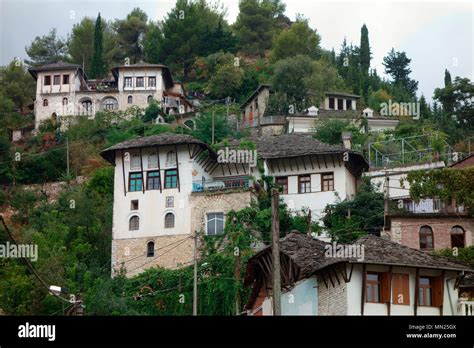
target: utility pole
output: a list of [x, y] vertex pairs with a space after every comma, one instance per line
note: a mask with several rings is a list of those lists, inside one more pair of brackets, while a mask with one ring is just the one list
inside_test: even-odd
[[271, 191], [272, 221], [272, 271], [273, 306], [273, 316], [281, 316], [281, 278], [280, 261], [279, 228], [279, 194], [277, 189], [273, 188]]
[[69, 162], [70, 162], [69, 157], [69, 144], [68, 137], [66, 137], [66, 141], [67, 157], [67, 174], [69, 178], [70, 171]]
[[388, 216], [387, 218], [389, 211], [389, 188], [390, 180], [386, 169], [385, 172], [385, 182], [384, 187], [385, 185], [384, 200], [384, 231], [386, 231], [388, 227], [387, 225], [388, 223]]
[[214, 144], [214, 136], [215, 126], [214, 122], [215, 123], [214, 119], [215, 115], [215, 111], [213, 111], [212, 116], [212, 144]]
[[194, 250], [193, 254], [194, 262], [194, 271], [193, 292], [193, 316], [197, 316], [197, 301], [198, 297], [197, 288], [197, 277], [198, 273], [197, 256], [197, 246], [198, 240], [197, 235], [197, 231], [195, 231], [194, 236]]
[[[240, 281], [240, 249], [241, 248], [237, 247], [234, 250], [234, 255], [236, 256], [235, 275], [234, 273], [236, 284], [239, 285]], [[236, 300], [235, 304], [236, 308], [235, 307], [237, 317], [240, 313], [240, 299], [239, 290], [237, 286], [236, 288]], [[237, 220], [238, 219], [234, 216], [232, 221], [233, 231], [235, 234], [235, 224]]]

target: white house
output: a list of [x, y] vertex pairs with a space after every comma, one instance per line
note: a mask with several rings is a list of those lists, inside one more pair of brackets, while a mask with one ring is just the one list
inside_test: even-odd
[[93, 117], [98, 110], [124, 110], [131, 106], [136, 106], [144, 108], [153, 100], [160, 102], [165, 113], [185, 113], [193, 111], [192, 105], [186, 98], [181, 84], [173, 81], [170, 70], [166, 66], [159, 64], [140, 63], [115, 67], [107, 78], [100, 80], [93, 80], [89, 79], [80, 65], [58, 62], [28, 69], [37, 82], [36, 95], [34, 106], [35, 120], [35, 128], [38, 128], [41, 122], [48, 119], [55, 119], [65, 116], [80, 116]]
[[[327, 252], [339, 246], [323, 242], [298, 232], [294, 232], [280, 240], [280, 249], [282, 293], [281, 300], [282, 315], [451, 315], [464, 314], [458, 311], [459, 284], [468, 273], [474, 270], [458, 262], [453, 262], [446, 258], [432, 255], [371, 235], [362, 238], [351, 244], [339, 245], [355, 253], [340, 254]], [[267, 247], [255, 255], [248, 261], [244, 284], [252, 288], [250, 297], [246, 307], [249, 315], [272, 315], [272, 257], [271, 248]]]
[[[131, 276], [149, 267], [158, 265], [175, 269], [192, 261], [194, 231], [200, 231], [210, 235], [223, 233], [225, 225], [225, 214], [231, 210], [238, 210], [251, 204], [253, 183], [262, 176], [255, 163], [220, 159], [219, 154], [206, 144], [188, 135], [166, 133], [122, 142], [103, 151], [100, 155], [115, 166], [113, 222], [112, 264], [114, 271], [124, 267]], [[326, 205], [355, 194], [358, 181], [367, 165], [362, 156], [343, 147], [324, 144], [307, 135], [299, 134], [279, 135], [252, 139], [256, 145], [256, 154], [262, 162], [264, 175], [275, 177], [282, 190], [281, 196], [292, 210], [311, 209], [313, 219], [320, 217]]]

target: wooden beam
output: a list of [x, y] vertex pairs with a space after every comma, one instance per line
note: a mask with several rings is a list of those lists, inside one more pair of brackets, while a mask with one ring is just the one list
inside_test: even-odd
[[366, 295], [366, 280], [367, 274], [366, 265], [364, 262], [362, 272], [362, 280], [361, 299], [361, 316], [364, 316], [365, 299]]
[[282, 163], [285, 173], [286, 171], [285, 160], [283, 157], [282, 162]]
[[179, 168], [178, 153], [177, 146], [175, 143], [175, 154], [176, 162], [177, 178], [178, 188], [178, 192], [180, 192], [180, 177]]
[[289, 165], [292, 172], [293, 170], [291, 162], [291, 158], [287, 159], [289, 160]]
[[157, 157], [157, 162], [159, 173], [159, 181], [160, 195], [162, 192], [162, 177], [160, 161], [160, 157], [159, 150], [158, 146], [155, 146]]
[[330, 273], [328, 272], [330, 271], [326, 271], [326, 273], [328, 276], [331, 283], [334, 288], [335, 286], [335, 284], [332, 278]]
[[321, 272], [320, 274], [322, 279], [325, 284], [325, 285], [328, 290], [328, 284], [325, 278], [324, 277], [324, 272]]
[[306, 163], [304, 155], [302, 158], [304, 169], [307, 170]]
[[444, 297], [444, 293], [445, 275], [445, 270], [442, 270], [441, 281], [442, 285], [441, 289], [442, 293], [441, 300], [442, 298], [441, 305], [439, 308], [440, 312], [440, 316], [443, 316], [443, 309]]
[[145, 186], [147, 183], [146, 184], [145, 174], [143, 170], [142, 152], [142, 148], [140, 146], [139, 150], [140, 160], [140, 165], [142, 176], [142, 192], [144, 195], [145, 191]]
[[280, 166], [280, 162], [278, 158], [276, 161], [278, 169], [278, 172], [281, 172]]
[[342, 167], [341, 162], [341, 156], [337, 156], [339, 167]]
[[318, 163], [318, 168], [321, 169], [320, 160], [319, 162], [319, 158], [316, 154], [317, 165]]
[[415, 279], [415, 288], [414, 311], [414, 315], [417, 316], [418, 305], [419, 297], [419, 269], [417, 266], [416, 270]]
[[298, 158], [298, 157], [293, 158], [295, 159], [296, 166], [298, 171], [299, 171]]
[[124, 152], [125, 151], [121, 150], [122, 167], [123, 180], [124, 194], [125, 197], [127, 192], [126, 186], [125, 175], [125, 167], [124, 156]]
[[308, 157], [310, 157], [310, 161], [312, 169], [314, 170], [313, 158], [312, 154], [311, 156]]
[[340, 281], [336, 271], [335, 267], [331, 267], [331, 271], [332, 270], [337, 281], [338, 285], [340, 285]]
[[335, 163], [334, 156], [335, 155], [331, 154], [331, 158], [333, 163], [333, 168], [337, 167], [336, 166]]
[[392, 269], [393, 269], [392, 265], [389, 266], [388, 277], [389, 283], [388, 288], [390, 292], [388, 304], [387, 302], [387, 313], [389, 317], [391, 314], [391, 301], [392, 279]]
[[326, 159], [326, 155], [323, 155], [324, 163], [326, 168], [328, 168]]

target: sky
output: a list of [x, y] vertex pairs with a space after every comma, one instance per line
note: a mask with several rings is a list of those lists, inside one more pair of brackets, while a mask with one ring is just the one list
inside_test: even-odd
[[[448, 68], [452, 77], [459, 76], [474, 80], [474, 0], [429, 1], [349, 0], [340, 1], [336, 0], [283, 0], [286, 4], [286, 15], [293, 21], [298, 13], [308, 19], [311, 27], [321, 35], [321, 47], [328, 49], [334, 49], [338, 52], [344, 37], [349, 43], [360, 44], [360, 28], [365, 23], [368, 27], [370, 44], [373, 56], [371, 67], [376, 68], [379, 75], [385, 76], [382, 61], [384, 56], [393, 48], [398, 51], [404, 51], [411, 60], [412, 78], [419, 81], [419, 96], [422, 92], [430, 101], [434, 89], [444, 85], [444, 70]], [[151, 20], [162, 20], [174, 6], [176, 0], [0, 0], [0, 65], [5, 65], [16, 57], [27, 58], [25, 48], [35, 37], [47, 34], [52, 27], [56, 28], [60, 36], [66, 37], [74, 24], [78, 22], [85, 16], [96, 17], [99, 12], [107, 20], [123, 18], [135, 7], [139, 7], [147, 13]], [[238, 15], [238, 0], [220, 0], [219, 3], [226, 8], [228, 22], [233, 23]]]

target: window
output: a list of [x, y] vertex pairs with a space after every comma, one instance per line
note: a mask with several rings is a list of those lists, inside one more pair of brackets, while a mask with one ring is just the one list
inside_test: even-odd
[[51, 85], [51, 77], [50, 75], [46, 75], [45, 77], [44, 75], [44, 85]]
[[159, 171], [150, 171], [148, 172], [147, 173], [147, 190], [156, 190], [160, 189], [160, 175]]
[[131, 210], [138, 210], [139, 208], [139, 201], [137, 200], [132, 200], [131, 203]]
[[151, 241], [147, 243], [147, 257], [154, 257], [154, 243], [155, 242]]
[[63, 75], [63, 84], [67, 85], [68, 83], [69, 85], [69, 75]]
[[422, 226], [420, 229], [419, 235], [420, 243], [420, 249], [432, 249], [434, 248], [433, 237], [433, 232], [430, 226]]
[[381, 278], [382, 278], [380, 273], [367, 273], [366, 280], [366, 285], [367, 289], [366, 300], [367, 302], [380, 303], [381, 301]]
[[175, 217], [173, 213], [167, 213], [165, 216], [165, 228], [174, 228], [175, 224]]
[[176, 188], [177, 188], [177, 182], [178, 178], [177, 174], [177, 170], [166, 170], [165, 173], [165, 189]]
[[82, 109], [80, 111], [81, 114], [87, 114], [87, 115], [92, 113], [92, 101], [88, 100], [81, 102]]
[[127, 100], [128, 104], [132, 104], [133, 102], [133, 97], [132, 96], [128, 96]]
[[409, 274], [400, 274], [392, 273], [392, 303], [399, 305], [410, 305], [409, 288]]
[[322, 191], [334, 191], [334, 177], [333, 173], [324, 173], [326, 174], [321, 174], [321, 187]]
[[173, 208], [174, 206], [174, 197], [172, 196], [167, 196], [166, 199], [166, 208]]
[[329, 98], [329, 109], [334, 109], [335, 107], [335, 102], [334, 98]]
[[177, 165], [176, 164], [176, 153], [174, 151], [170, 151], [167, 153], [166, 160], [166, 166], [168, 167]]
[[130, 231], [139, 230], [139, 217], [137, 216], [132, 216], [129, 221], [129, 229]]
[[298, 177], [298, 181], [299, 193], [307, 193], [311, 192], [311, 179], [310, 175], [303, 175]]
[[463, 248], [465, 247], [465, 233], [463, 228], [459, 226], [454, 226], [451, 230], [451, 243], [452, 247]]
[[207, 216], [207, 234], [210, 235], [216, 235], [224, 233], [224, 214], [222, 213], [208, 213]]
[[60, 85], [60, 77], [62, 76], [58, 75], [54, 75], [53, 80], [53, 84], [56, 85]]
[[62, 100], [62, 104], [63, 106], [67, 106], [68, 104], [68, 99], [67, 98], [63, 98]]
[[351, 110], [352, 108], [352, 100], [346, 100], [346, 108], [347, 110]]
[[431, 306], [432, 304], [432, 279], [427, 277], [420, 277], [419, 280], [419, 299], [418, 304], [421, 306]]
[[130, 158], [130, 170], [141, 170], [141, 164], [140, 155], [138, 154], [132, 154]]
[[148, 86], [151, 87], [156, 87], [156, 77], [149, 77], [148, 80]]
[[107, 97], [102, 101], [102, 105], [103, 109], [107, 110], [111, 110], [118, 109], [118, 103], [116, 99], [112, 97]]
[[43, 106], [48, 106], [48, 99], [44, 99], [43, 102]]
[[142, 188], [143, 182], [143, 178], [142, 173], [130, 173], [129, 176], [129, 190], [130, 192], [141, 191], [143, 187]]
[[136, 80], [136, 87], [144, 87], [144, 78], [142, 77], [137, 77]]
[[153, 96], [151, 95], [150, 94], [147, 98], [148, 105], [149, 104], [151, 104], [153, 100]]
[[281, 186], [282, 190], [281, 189], [282, 194], [288, 194], [288, 177], [277, 177], [276, 180], [276, 184], [280, 186]]
[[132, 78], [130, 77], [125, 77], [124, 80], [124, 86], [127, 87], [132, 87]]
[[342, 99], [337, 99], [338, 110], [343, 110], [343, 106], [344, 100]]
[[148, 156], [148, 168], [158, 168], [158, 155], [155, 153], [150, 153]]

